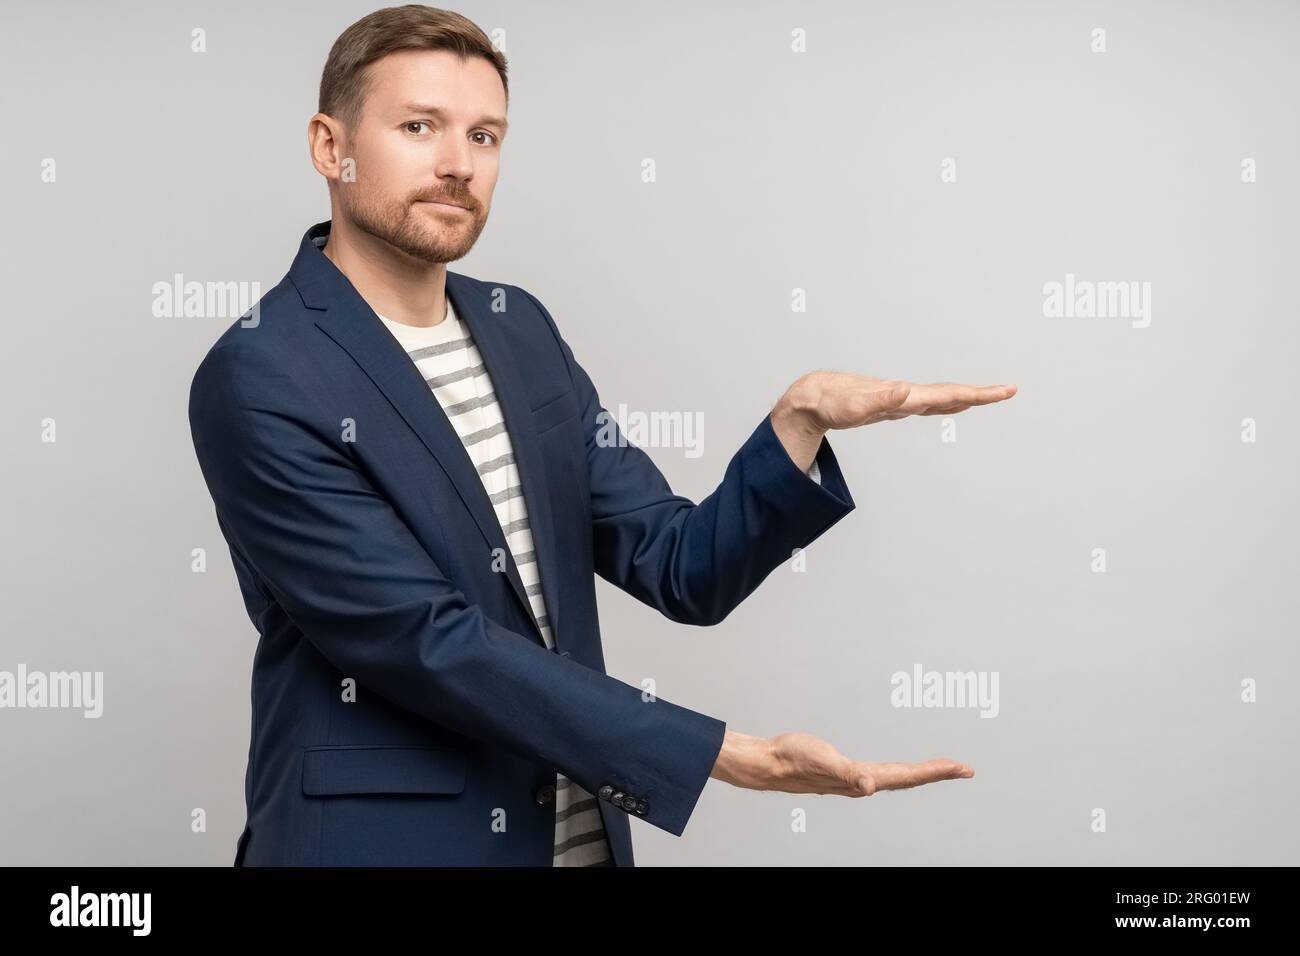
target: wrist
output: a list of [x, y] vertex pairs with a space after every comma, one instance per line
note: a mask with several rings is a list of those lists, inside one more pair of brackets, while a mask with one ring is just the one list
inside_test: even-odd
[[817, 429], [816, 416], [822, 392], [822, 388], [816, 373], [810, 373], [801, 377], [789, 386], [774, 407], [774, 413], [779, 413], [800, 426], [810, 431]]
[[783, 394], [770, 413], [773, 430], [790, 458], [801, 471], [807, 472], [817, 454], [827, 430], [820, 425], [816, 413], [820, 391], [816, 383], [806, 377], [796, 382]]
[[770, 739], [746, 734], [728, 729], [725, 733], [723, 744], [710, 776], [737, 787], [759, 790], [766, 788], [765, 783], [774, 775], [775, 763], [774, 748]]

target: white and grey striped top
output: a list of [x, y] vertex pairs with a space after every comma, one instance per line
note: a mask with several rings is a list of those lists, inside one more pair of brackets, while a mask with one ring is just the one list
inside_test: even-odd
[[[379, 316], [416, 365], [459, 436], [489, 495], [548, 648], [555, 647], [541, 588], [540, 572], [513, 449], [489, 375], [467, 326], [458, 319], [448, 299], [446, 319], [430, 328], [405, 325]], [[553, 866], [613, 865], [596, 797], [558, 772], [556, 784], [556, 818]]]

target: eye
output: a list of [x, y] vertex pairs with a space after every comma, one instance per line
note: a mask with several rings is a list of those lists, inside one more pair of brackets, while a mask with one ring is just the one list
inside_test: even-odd
[[[472, 134], [474, 136], [486, 136], [491, 138], [491, 143], [495, 143], [496, 139], [495, 135], [487, 131], [479, 130]], [[482, 144], [485, 145], [491, 145], [489, 144]]]
[[409, 132], [411, 127], [426, 126], [430, 125], [425, 121], [411, 121], [403, 125]]

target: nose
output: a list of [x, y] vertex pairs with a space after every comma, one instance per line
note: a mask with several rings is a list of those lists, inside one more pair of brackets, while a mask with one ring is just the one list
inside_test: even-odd
[[471, 148], [468, 142], [458, 141], [453, 137], [448, 137], [439, 143], [435, 163], [435, 172], [439, 180], [454, 179], [465, 185], [469, 183], [473, 175], [473, 168]]

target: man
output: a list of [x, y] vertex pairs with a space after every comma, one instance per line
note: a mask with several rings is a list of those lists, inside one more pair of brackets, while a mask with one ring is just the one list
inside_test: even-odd
[[596, 611], [595, 573], [682, 624], [709, 625], [720, 621], [796, 549], [808, 545], [855, 507], [825, 432], [916, 414], [951, 414], [1014, 394], [1005, 386], [919, 385], [842, 373], [813, 372], [794, 383], [733, 457], [718, 488], [698, 505], [674, 493], [645, 452], [611, 435], [597, 391], [543, 305], [526, 290], [446, 271], [446, 264], [467, 255], [486, 223], [507, 128], [506, 60], [475, 25], [455, 13], [411, 6], [380, 10], [344, 31], [329, 54], [308, 133], [313, 164], [329, 185], [331, 219], [308, 229], [286, 278], [257, 304], [257, 320], [232, 324], [207, 354], [193, 378], [189, 411], [194, 444], [249, 614], [260, 634], [252, 681], [252, 737], [246, 778], [247, 822], [237, 847], [235, 865], [399, 864], [633, 865], [630, 816], [680, 836], [708, 778], [750, 789], [857, 796], [974, 774], [962, 763], [878, 764], [855, 761], [806, 733], [757, 738], [605, 675]]

